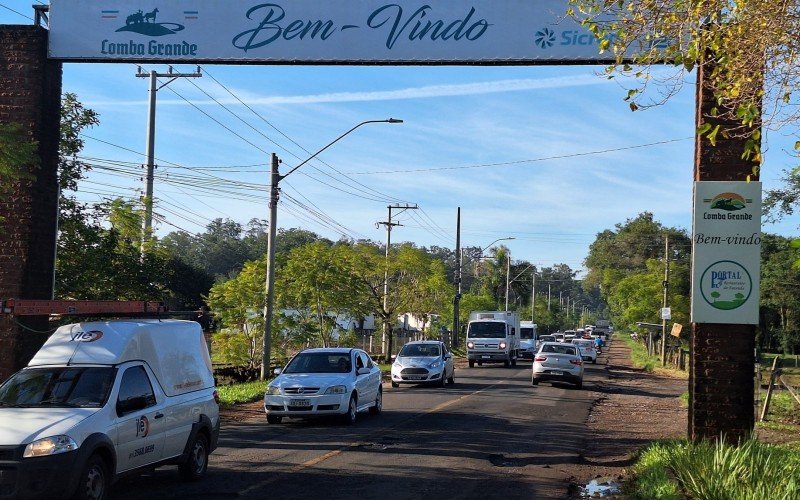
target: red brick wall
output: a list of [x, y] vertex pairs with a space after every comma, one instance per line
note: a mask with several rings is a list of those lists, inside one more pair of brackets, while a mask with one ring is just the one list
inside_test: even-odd
[[[689, 391], [689, 412], [688, 433], [691, 440], [718, 439], [722, 435], [727, 442], [736, 443], [748, 437], [755, 425], [754, 372], [755, 326], [746, 325], [695, 323], [692, 328]], [[711, 146], [708, 140], [697, 138], [695, 146], [694, 180], [699, 181], [744, 181], [749, 174], [753, 180], [759, 180], [753, 173], [753, 163], [741, 158], [746, 142], [742, 137], [723, 137], [720, 133], [715, 146]], [[713, 90], [703, 76], [712, 69], [699, 66], [697, 97], [696, 121], [698, 126], [707, 122], [713, 125], [720, 124], [722, 128], [735, 128], [739, 123], [710, 118], [712, 109], [717, 105]]]
[[[0, 25], [0, 123], [16, 122], [21, 125], [31, 138], [39, 142], [40, 168], [31, 170], [37, 179], [16, 184], [13, 194], [0, 200], [0, 215], [6, 219], [0, 225], [0, 299], [13, 298], [50, 299], [52, 294], [58, 194], [57, 181], [57, 158], [61, 79], [61, 64], [46, 61], [47, 30], [36, 26]], [[46, 334], [34, 332], [47, 330], [47, 317], [15, 318], [0, 315], [0, 381], [4, 379], [26, 364], [46, 338]]]

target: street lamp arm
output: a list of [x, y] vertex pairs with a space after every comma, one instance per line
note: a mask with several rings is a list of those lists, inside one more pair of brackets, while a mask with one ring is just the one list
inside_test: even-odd
[[375, 123], [403, 123], [403, 120], [391, 118], [383, 120], [369, 120], [361, 122], [342, 134], [306, 159], [294, 167], [285, 174], [280, 175], [280, 180], [285, 178], [305, 164], [316, 157], [337, 142], [358, 128], [366, 124]]
[[514, 240], [516, 238], [514, 237], [503, 237], [495, 240], [488, 245], [484, 247], [480, 250], [480, 254], [483, 254], [484, 251], [489, 248], [496, 243], [500, 241], [510, 240]]

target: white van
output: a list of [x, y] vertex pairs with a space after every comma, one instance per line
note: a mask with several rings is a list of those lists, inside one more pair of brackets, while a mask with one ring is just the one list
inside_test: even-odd
[[209, 453], [217, 447], [220, 426], [218, 402], [208, 349], [199, 324], [189, 321], [145, 319], [79, 323], [62, 326], [51, 336], [26, 367], [0, 385], [0, 498], [49, 498], [68, 497], [102, 499], [112, 482], [124, 475], [166, 464], [176, 464], [184, 479], [197, 480], [206, 473]]

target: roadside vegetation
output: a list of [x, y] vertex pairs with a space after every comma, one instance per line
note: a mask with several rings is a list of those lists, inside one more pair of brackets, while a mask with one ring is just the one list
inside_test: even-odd
[[631, 349], [631, 359], [635, 368], [638, 368], [650, 373], [656, 372], [670, 376], [684, 378], [688, 377], [687, 371], [675, 369], [668, 364], [665, 368], [661, 366], [661, 360], [659, 355], [649, 356], [646, 345], [641, 340], [634, 340], [629, 333], [619, 333], [614, 336], [615, 340], [621, 340]]
[[703, 442], [695, 444], [677, 440], [654, 442], [643, 451], [633, 469], [632, 481], [627, 484], [626, 498], [635, 499], [677, 499], [690, 498], [738, 500], [762, 499], [767, 500], [794, 500], [800, 498], [800, 450], [766, 444], [751, 439], [738, 447], [719, 443]]
[[239, 383], [227, 386], [221, 386], [217, 387], [221, 406], [226, 407], [239, 404], [257, 401], [263, 398], [266, 390], [267, 381], [254, 381], [250, 382]]

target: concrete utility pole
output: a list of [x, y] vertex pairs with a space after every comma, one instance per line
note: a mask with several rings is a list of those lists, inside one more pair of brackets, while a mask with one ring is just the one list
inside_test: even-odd
[[456, 255], [456, 278], [457, 292], [453, 302], [454, 319], [453, 324], [454, 331], [451, 340], [451, 347], [458, 347], [458, 337], [460, 333], [460, 300], [462, 292], [462, 256], [460, 238], [461, 226], [460, 219], [461, 211], [459, 206], [457, 212], [456, 245], [455, 251]]
[[[145, 180], [145, 193], [144, 197], [145, 213], [142, 237], [142, 248], [152, 232], [153, 198], [154, 165], [154, 158], [156, 103], [157, 91], [166, 86], [178, 78], [194, 78], [201, 77], [200, 67], [193, 73], [175, 73], [170, 65], [167, 73], [159, 73], [155, 71], [145, 72], [140, 68], [135, 76], [141, 78], [149, 77], [149, 93], [147, 133], [146, 146], [147, 170]], [[158, 77], [171, 78], [166, 82], [159, 86], [157, 81]]]
[[[665, 235], [665, 271], [663, 285], [663, 294], [662, 309], [668, 307], [669, 270], [669, 235]], [[662, 334], [661, 357], [662, 367], [666, 365], [666, 343], [667, 339], [666, 332], [666, 319], [662, 317]]]
[[279, 182], [301, 167], [340, 140], [358, 128], [366, 124], [377, 123], [403, 123], [403, 120], [390, 118], [385, 120], [370, 120], [361, 122], [348, 130], [284, 174], [279, 173], [280, 159], [273, 153], [271, 157], [270, 193], [269, 206], [269, 230], [267, 244], [267, 273], [265, 283], [265, 300], [263, 313], [264, 321], [264, 329], [262, 341], [263, 354], [260, 375], [260, 380], [265, 380], [269, 373], [271, 354], [271, 326], [273, 314], [274, 294], [274, 275], [275, 245], [277, 222], [277, 207], [279, 199]]
[[509, 249], [506, 256], [507, 258], [507, 265], [506, 282], [505, 305], [505, 311], [508, 311], [509, 294], [510, 280], [510, 266], [511, 260], [510, 249]]
[[535, 322], [535, 281], [536, 271], [535, 267], [532, 273], [532, 283], [531, 306], [531, 320], [534, 324]]
[[[388, 304], [389, 290], [388, 283], [389, 261], [389, 255], [391, 243], [391, 235], [392, 227], [403, 225], [397, 222], [392, 223], [392, 210], [397, 209], [404, 211], [410, 209], [418, 209], [418, 205], [401, 205], [397, 204], [388, 206], [388, 220], [379, 222], [375, 225], [385, 225], [387, 232], [386, 246], [385, 253], [385, 270], [383, 300], [383, 308], [384, 312], [388, 312]], [[387, 361], [391, 355], [392, 346], [391, 323], [390, 318], [384, 319], [382, 342], [382, 351]]]

